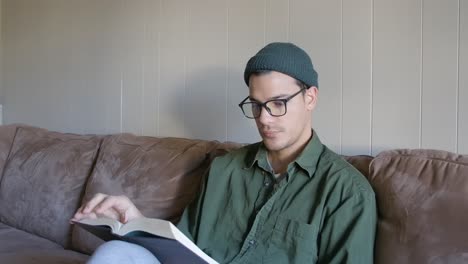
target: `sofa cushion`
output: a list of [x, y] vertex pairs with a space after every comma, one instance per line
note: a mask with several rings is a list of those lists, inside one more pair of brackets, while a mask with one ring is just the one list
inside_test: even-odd
[[79, 205], [85, 182], [90, 173], [99, 146], [100, 138], [95, 136], [84, 136], [51, 132], [43, 129], [28, 127], [18, 127], [10, 154], [6, 163], [0, 188], [0, 221], [16, 228], [47, 238], [64, 246], [69, 246], [70, 238], [70, 229], [69, 220]]
[[68, 250], [64, 250], [62, 246], [44, 238], [14, 228], [4, 224], [0, 223], [0, 263], [12, 263], [31, 264], [35, 263], [39, 264], [46, 263], [65, 264], [80, 263], [84, 263], [89, 256]]
[[[0, 222], [0, 254], [10, 253], [14, 253], [19, 251], [32, 250], [64, 249], [61, 245], [46, 239], [12, 227], [4, 224]], [[0, 263], [5, 263], [3, 262], [0, 261]]]
[[[207, 171], [210, 159], [208, 154], [216, 146], [216, 142], [177, 138], [161, 138], [137, 136], [129, 134], [118, 134], [104, 139], [98, 159], [91, 177], [87, 183], [84, 201], [89, 200], [95, 193], [102, 193], [114, 195], [126, 195], [132, 200], [145, 216], [177, 221], [185, 207], [194, 197], [199, 187], [202, 177]], [[83, 252], [89, 253], [93, 251], [100, 241], [79, 228], [75, 228], [73, 232], [73, 248]]]
[[10, 152], [16, 130], [16, 125], [4, 125], [0, 126], [0, 183], [2, 178], [4, 166], [8, 157], [9, 152]]
[[66, 250], [60, 245], [44, 238], [14, 228], [4, 224], [0, 223], [0, 263], [12, 263], [31, 264], [35, 263], [39, 264], [46, 263], [66, 264], [79, 263], [84, 263], [88, 257], [88, 256], [79, 253]]
[[0, 254], [0, 263], [10, 263], [33, 264], [45, 264], [43, 263], [52, 264], [81, 264], [85, 263], [89, 256], [74, 251], [61, 249], [51, 249], [47, 250], [26, 250], [19, 252], [6, 253]]
[[392, 263], [464, 263], [468, 256], [468, 236], [465, 231], [468, 220], [468, 156], [464, 156], [442, 151], [428, 150], [397, 150], [380, 153], [372, 162], [370, 166], [370, 181], [376, 194], [378, 206], [379, 218], [377, 235], [375, 248], [377, 264]]

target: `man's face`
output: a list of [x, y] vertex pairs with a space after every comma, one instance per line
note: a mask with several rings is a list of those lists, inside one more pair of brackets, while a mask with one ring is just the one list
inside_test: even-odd
[[[285, 115], [278, 117], [272, 116], [263, 108], [259, 117], [255, 119], [258, 130], [268, 151], [281, 151], [288, 150], [295, 151], [309, 140], [311, 133], [311, 112], [315, 107], [317, 95], [317, 88], [312, 87], [306, 90], [304, 94], [299, 94], [286, 103], [287, 111]], [[294, 78], [279, 72], [271, 71], [273, 72], [259, 75], [251, 75], [249, 82], [249, 93], [250, 100], [262, 103], [272, 99], [282, 99], [287, 97], [296, 93], [301, 89]]]

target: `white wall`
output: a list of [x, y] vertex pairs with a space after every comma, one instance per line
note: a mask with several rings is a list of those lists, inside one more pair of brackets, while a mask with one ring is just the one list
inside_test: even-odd
[[267, 43], [273, 41], [292, 41], [306, 49], [310, 54], [319, 73], [320, 91], [319, 106], [314, 116], [314, 126], [326, 144], [342, 154], [376, 154], [382, 150], [393, 148], [434, 148], [468, 154], [468, 39], [468, 2], [464, 0], [312, 0], [131, 0], [3, 0], [2, 26], [4, 105], [4, 119], [5, 123], [22, 122], [55, 130], [82, 133], [105, 133], [128, 132], [145, 135], [170, 136], [252, 142], [259, 139], [253, 121], [244, 119], [237, 105], [248, 93], [242, 75], [246, 60]]

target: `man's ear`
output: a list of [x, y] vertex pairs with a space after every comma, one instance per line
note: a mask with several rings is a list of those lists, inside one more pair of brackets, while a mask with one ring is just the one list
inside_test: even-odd
[[316, 106], [318, 98], [318, 88], [314, 86], [311, 86], [311, 87], [305, 90], [305, 95], [304, 93], [305, 99], [305, 101], [307, 110], [312, 111]]

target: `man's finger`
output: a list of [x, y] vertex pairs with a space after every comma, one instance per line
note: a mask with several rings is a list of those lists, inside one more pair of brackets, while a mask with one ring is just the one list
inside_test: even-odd
[[84, 214], [80, 213], [76, 213], [73, 217], [73, 218], [70, 219], [70, 223], [74, 224], [73, 223], [72, 221], [79, 221], [86, 218], [92, 218], [90, 219], [97, 218], [97, 215], [94, 213]]
[[104, 194], [98, 193], [89, 201], [87, 202], [82, 211], [83, 214], [88, 214], [95, 210], [95, 207], [101, 203], [108, 196]]
[[102, 214], [108, 210], [111, 209], [115, 210], [118, 214], [125, 210], [126, 209], [122, 208], [126, 206], [122, 204], [123, 202], [119, 197], [113, 196], [108, 196], [100, 202], [95, 208], [95, 212], [99, 214]]
[[111, 208], [108, 210], [107, 210], [100, 214], [97, 214], [97, 217], [101, 217], [102, 216], [113, 219], [120, 221], [120, 214], [115, 210]]

